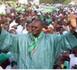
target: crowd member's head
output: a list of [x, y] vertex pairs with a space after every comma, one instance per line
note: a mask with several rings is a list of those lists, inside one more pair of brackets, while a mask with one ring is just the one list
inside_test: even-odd
[[42, 29], [44, 26], [44, 25], [43, 21], [39, 19], [36, 19], [32, 21], [32, 26], [31, 24], [32, 28], [32, 33], [35, 37], [39, 36], [40, 32], [41, 34]]
[[15, 22], [19, 24], [20, 26], [20, 17], [16, 17]]
[[26, 29], [29, 33], [32, 32], [32, 20], [27, 20], [26, 23], [27, 21], [26, 25]]
[[6, 30], [8, 31], [9, 29], [9, 23], [7, 22], [3, 24], [2, 23], [2, 27]]
[[7, 19], [8, 18], [2, 18], [4, 17], [0, 16], [0, 29], [1, 27], [8, 31], [9, 29], [9, 23]]

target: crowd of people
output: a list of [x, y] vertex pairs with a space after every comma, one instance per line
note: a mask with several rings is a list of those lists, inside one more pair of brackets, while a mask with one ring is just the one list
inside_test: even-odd
[[[4, 13], [1, 13], [0, 16], [0, 22], [2, 29], [3, 29], [10, 33], [11, 34], [15, 35], [19, 35], [23, 34], [25, 35], [32, 32], [33, 28], [32, 30], [33, 26], [32, 23], [38, 22], [36, 23], [38, 23], [42, 22], [43, 26], [42, 31], [46, 33], [47, 34], [55, 34], [64, 35], [71, 31], [72, 29], [76, 31], [74, 32], [77, 32], [77, 29], [74, 29], [75, 24], [76, 25], [75, 23], [77, 23], [77, 7], [75, 6], [64, 6], [64, 5], [59, 7], [55, 7], [56, 10], [56, 8], [59, 9], [55, 11], [50, 13], [51, 12], [42, 13], [42, 11], [40, 11], [41, 7], [48, 6], [49, 6], [49, 4], [47, 5], [40, 5], [38, 6], [29, 4], [27, 5], [18, 5], [17, 3], [17, 7], [11, 7], [10, 5], [2, 4], [5, 5]], [[53, 66], [50, 66], [55, 69], [55, 68], [58, 69], [70, 69], [68, 68], [76, 69], [77, 67], [77, 56], [74, 55], [77, 55], [77, 50], [76, 48], [72, 51], [74, 52], [71, 51], [70, 53], [70, 49], [67, 51], [61, 51], [58, 56], [55, 57], [56, 60]], [[35, 68], [41, 68], [43, 67], [40, 66], [36, 66], [35, 64]], [[43, 58], [41, 57], [45, 55], [43, 55], [40, 57], [38, 58]], [[18, 64], [13, 61], [16, 65]], [[27, 68], [29, 68], [31, 67], [26, 67], [24, 67]], [[39, 63], [36, 65], [39, 65], [40, 61]], [[31, 66], [32, 69], [33, 67], [34, 69], [34, 67]], [[37, 20], [40, 19], [40, 21]], [[73, 26], [73, 28], [70, 27]], [[22, 65], [21, 69], [23, 67]], [[69, 24], [72, 23], [74, 24]], [[40, 50], [43, 51], [45, 50]], [[30, 55], [32, 56], [31, 53]], [[51, 60], [53, 61], [52, 58]], [[43, 66], [44, 69], [45, 67]], [[36, 27], [35, 29], [37, 29]], [[77, 46], [76, 44], [75, 48], [76, 46]], [[25, 64], [24, 66], [26, 66]], [[21, 47], [22, 49], [22, 46]], [[44, 49], [44, 46], [43, 47]], [[50, 52], [49, 53], [50, 55]], [[33, 58], [32, 59], [33, 61]]]
[[32, 22], [31, 21], [35, 18], [39, 18], [44, 21], [45, 21], [45, 26], [47, 27], [43, 30], [47, 30], [51, 33], [57, 33], [55, 32], [60, 33], [64, 33], [65, 31], [69, 31], [70, 30], [69, 27], [68, 17], [70, 14], [71, 13], [77, 15], [77, 10], [76, 6], [70, 7], [69, 6], [57, 7], [58, 11], [50, 13], [46, 12], [47, 13], [42, 13], [42, 11], [39, 11], [42, 9], [39, 7], [43, 7], [46, 5], [42, 5], [36, 6], [34, 4], [34, 6], [30, 4], [27, 6], [23, 5], [19, 5], [19, 7], [17, 4], [17, 8], [11, 7], [10, 5], [8, 6], [4, 5], [5, 7], [3, 14], [2, 12], [0, 17], [1, 19], [5, 19], [4, 22], [7, 18], [8, 19], [7, 23], [2, 25], [4, 29], [5, 29], [10, 32], [16, 34], [26, 34], [27, 33], [27, 29], [29, 29], [31, 28], [28, 28], [28, 24]]

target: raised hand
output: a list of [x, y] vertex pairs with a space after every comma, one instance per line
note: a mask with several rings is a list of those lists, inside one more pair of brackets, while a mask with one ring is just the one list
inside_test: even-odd
[[74, 29], [76, 29], [77, 28], [77, 24], [76, 20], [77, 16], [71, 13], [68, 18], [70, 22], [71, 27]]

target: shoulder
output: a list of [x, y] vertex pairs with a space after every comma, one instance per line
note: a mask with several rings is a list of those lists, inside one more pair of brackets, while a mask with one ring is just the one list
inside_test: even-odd
[[60, 38], [61, 38], [61, 35], [59, 34], [45, 34], [46, 37], [55, 39]]
[[1, 30], [0, 39], [6, 39], [7, 37], [8, 40], [12, 38], [10, 34], [10, 33], [3, 29]]
[[30, 38], [29, 35], [30, 34], [22, 34], [14, 36], [17, 38], [15, 39], [22, 40], [28, 40]]

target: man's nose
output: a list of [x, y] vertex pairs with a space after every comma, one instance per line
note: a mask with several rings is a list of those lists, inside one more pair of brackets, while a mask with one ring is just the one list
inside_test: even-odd
[[32, 30], [35, 30], [36, 28], [37, 27], [32, 27]]

